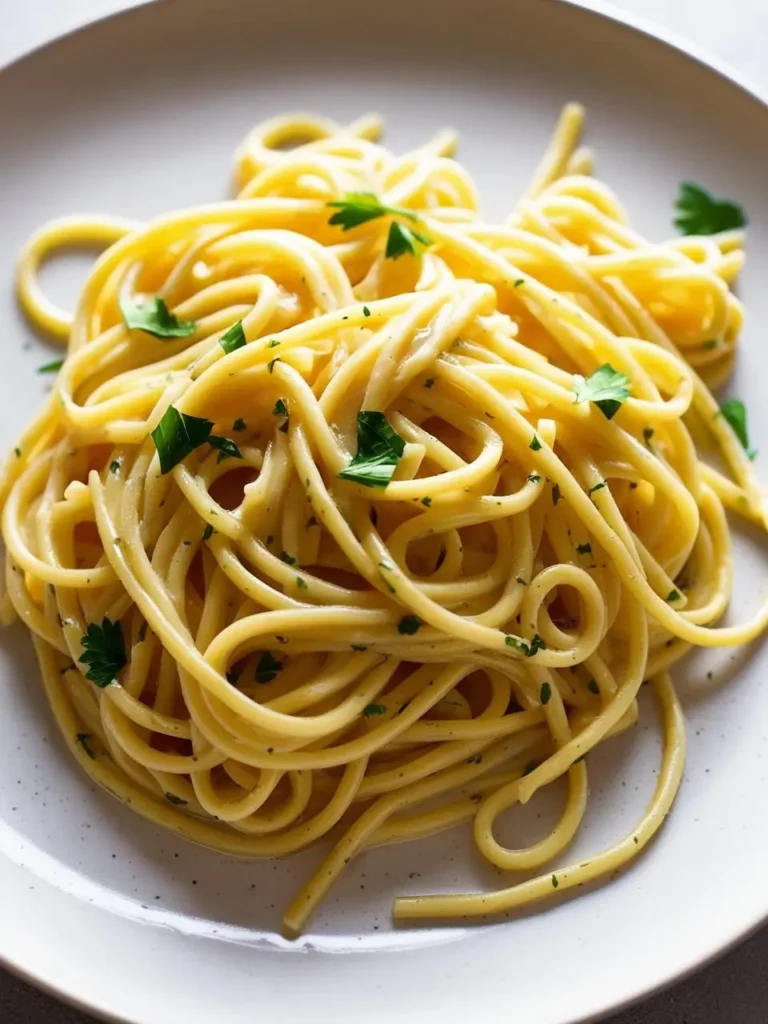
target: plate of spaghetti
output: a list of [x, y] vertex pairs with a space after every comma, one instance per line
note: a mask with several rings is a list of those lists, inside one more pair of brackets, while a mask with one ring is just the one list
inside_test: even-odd
[[594, 1018], [694, 967], [755, 926], [768, 912], [768, 890], [757, 867], [768, 850], [765, 824], [766, 515], [760, 450], [768, 436], [759, 390], [766, 357], [760, 342], [768, 236], [760, 205], [767, 109], [743, 87], [668, 44], [569, 4], [482, 0], [481, 5], [409, 3], [407, 18], [333, 0], [320, 11], [290, 1], [265, 25], [257, 4], [158, 4], [99, 24], [11, 67], [0, 78], [2, 109], [5, 236], [0, 246], [6, 350], [0, 502], [4, 551], [0, 882], [6, 899], [0, 953], [9, 966], [110, 1020], [238, 1021], [255, 1010], [270, 1020], [509, 1020], [561, 1024]]

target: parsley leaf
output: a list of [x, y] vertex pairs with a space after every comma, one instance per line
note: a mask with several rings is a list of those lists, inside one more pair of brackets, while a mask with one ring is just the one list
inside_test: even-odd
[[210, 420], [181, 413], [172, 404], [166, 411], [155, 429], [150, 433], [158, 453], [162, 474], [166, 474], [198, 447], [209, 439], [213, 424]]
[[595, 492], [607, 486], [605, 479], [592, 486], [588, 490], [588, 495], [592, 495]]
[[405, 442], [394, 430], [382, 412], [374, 411], [360, 411], [357, 418], [358, 440], [358, 450], [348, 467], [339, 473], [339, 477], [368, 487], [386, 487], [392, 477], [405, 448]]
[[116, 675], [127, 663], [125, 647], [121, 625], [105, 617], [100, 626], [95, 623], [89, 624], [85, 635], [80, 639], [84, 652], [79, 659], [79, 663], [89, 666], [84, 677], [100, 688], [105, 688], [116, 680]]
[[547, 705], [551, 697], [551, 687], [548, 682], [544, 682], [541, 686], [540, 691], [540, 700], [542, 705]]
[[682, 182], [680, 188], [680, 195], [674, 204], [679, 214], [674, 222], [676, 228], [684, 235], [709, 235], [728, 230], [745, 226], [747, 222], [747, 218], [741, 206], [726, 199], [717, 198], [700, 186], [691, 182]]
[[413, 221], [419, 220], [417, 215], [411, 211], [399, 207], [389, 206], [382, 203], [374, 193], [366, 192], [353, 192], [346, 195], [345, 199], [326, 203], [328, 207], [334, 208], [338, 211], [331, 216], [328, 223], [335, 226], [340, 226], [344, 232], [375, 219], [389, 215], [405, 217]]
[[77, 733], [75, 737], [76, 741], [82, 748], [89, 758], [95, 759], [95, 754], [89, 744], [91, 737], [91, 733]]
[[675, 602], [681, 599], [681, 595], [677, 589], [672, 589], [665, 599], [668, 602]]
[[594, 694], [599, 696], [600, 691], [599, 687], [595, 679], [590, 679], [587, 685], [588, 690]]
[[368, 704], [363, 710], [363, 715], [367, 717], [375, 715], [382, 715], [386, 713], [386, 706], [381, 704]]
[[591, 554], [592, 552], [591, 543], [585, 543], [583, 544], [579, 544], [576, 549], [579, 554]]
[[202, 539], [203, 541], [207, 541], [213, 536], [214, 530], [211, 524], [207, 524], [203, 532]]
[[224, 352], [228, 354], [246, 345], [246, 339], [242, 323], [242, 319], [234, 324], [220, 337], [219, 342]]
[[186, 457], [201, 445], [207, 442], [219, 451], [219, 462], [228, 457], [242, 458], [242, 454], [236, 444], [229, 439], [210, 434], [214, 423], [207, 419], [193, 416], [180, 412], [172, 404], [166, 411], [151, 436], [157, 450], [163, 475], [169, 472]]
[[629, 388], [630, 380], [626, 375], [615, 370], [610, 364], [606, 363], [586, 378], [579, 375], [574, 375], [574, 390], [576, 394], [575, 404], [585, 401], [591, 401], [598, 406], [608, 420], [612, 418], [630, 394]]
[[64, 359], [62, 359], [49, 362], [38, 367], [36, 371], [39, 374], [57, 373], [61, 369], [64, 363]]
[[256, 666], [255, 679], [256, 683], [265, 684], [274, 680], [283, 667], [282, 663], [273, 657], [270, 652], [263, 652]]
[[282, 398], [279, 398], [276, 403], [273, 410], [273, 415], [280, 416], [284, 416], [288, 415], [288, 411], [284, 401]]
[[536, 437], [535, 433], [529, 445], [529, 448], [534, 451], [540, 450], [542, 446], [537, 436]]
[[234, 422], [232, 426], [233, 431], [241, 432], [247, 429], [247, 426], [245, 422], [242, 418], [237, 418]]
[[747, 416], [745, 404], [740, 399], [730, 399], [722, 405], [720, 411], [722, 415], [731, 427], [750, 458], [754, 458], [758, 452], [750, 449], [746, 421]]
[[390, 226], [385, 253], [385, 257], [395, 260], [406, 254], [420, 255], [419, 247], [425, 248], [432, 244], [432, 240], [427, 236], [393, 220]]
[[405, 635], [414, 635], [423, 623], [416, 615], [407, 615], [402, 617], [398, 623], [398, 633]]
[[186, 338], [193, 334], [196, 328], [196, 322], [180, 320], [176, 315], [170, 312], [163, 298], [156, 297], [145, 303], [135, 303], [128, 300], [121, 301], [120, 308], [124, 321], [128, 329], [139, 329], [159, 338]]
[[228, 458], [236, 458], [240, 459], [243, 457], [239, 448], [235, 442], [228, 438], [215, 435], [211, 435], [207, 438], [210, 445], [218, 451], [217, 464]]
[[553, 505], [557, 505], [561, 497], [561, 493], [560, 488], [558, 484], [554, 484], [552, 488], [552, 499]]

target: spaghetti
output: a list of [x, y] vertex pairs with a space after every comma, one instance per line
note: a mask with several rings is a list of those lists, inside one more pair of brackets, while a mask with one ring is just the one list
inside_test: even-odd
[[[286, 912], [285, 930], [296, 935], [350, 858], [372, 845], [409, 840], [471, 822], [479, 851], [501, 870], [543, 873], [495, 893], [402, 897], [393, 905], [396, 918], [470, 917], [508, 910], [608, 875], [638, 854], [661, 825], [680, 783], [685, 747], [683, 721], [668, 669], [690, 649], [746, 643], [767, 626], [768, 604], [744, 625], [714, 628], [728, 604], [732, 577], [727, 509], [763, 526], [765, 513], [748, 457], [708, 389], [728, 377], [742, 320], [742, 307], [729, 289], [743, 262], [741, 230], [651, 244], [634, 232], [613, 193], [591, 177], [592, 155], [577, 146], [584, 113], [569, 105], [528, 191], [503, 225], [479, 220], [474, 182], [451, 157], [457, 140], [447, 132], [400, 158], [378, 145], [381, 123], [372, 115], [346, 126], [312, 117], [283, 117], [256, 127], [236, 156], [237, 199], [173, 213], [145, 225], [104, 218], [70, 218], [43, 227], [20, 255], [17, 295], [30, 320], [69, 346], [53, 392], [5, 465], [0, 485], [6, 553], [6, 621], [18, 616], [31, 631], [50, 705], [67, 745], [89, 777], [143, 815], [200, 844], [245, 857], [281, 857], [333, 834], [332, 851]], [[636, 722], [638, 688], [648, 679], [661, 709], [665, 751], [655, 794], [633, 833], [605, 853], [553, 873], [545, 867], [567, 849], [586, 811], [589, 751]], [[74, 317], [50, 304], [36, 282], [39, 263], [62, 246], [86, 241], [108, 245], [86, 282]], [[552, 833], [530, 848], [505, 849], [493, 835], [498, 816], [560, 778], [568, 779], [564, 810]], [[724, 470], [699, 457], [714, 447]]]

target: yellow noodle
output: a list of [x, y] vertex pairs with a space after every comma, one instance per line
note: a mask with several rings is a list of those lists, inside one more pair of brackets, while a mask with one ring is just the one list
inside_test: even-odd
[[[682, 775], [685, 742], [682, 716], [667, 669], [690, 649], [747, 643], [768, 625], [768, 603], [742, 625], [720, 627], [732, 587], [731, 540], [725, 508], [763, 527], [766, 514], [751, 464], [707, 387], [724, 381], [733, 362], [744, 311], [729, 288], [743, 264], [743, 231], [649, 243], [633, 229], [612, 191], [591, 176], [593, 155], [578, 145], [585, 113], [570, 104], [522, 200], [502, 226], [479, 220], [475, 185], [453, 156], [457, 138], [449, 131], [399, 158], [380, 145], [381, 120], [372, 114], [345, 126], [307, 114], [278, 117], [254, 128], [236, 152], [236, 200], [177, 212], [143, 225], [106, 217], [61, 219], [38, 230], [20, 254], [18, 300], [32, 323], [69, 345], [50, 399], [9, 456], [0, 478], [6, 585], [3, 622], [17, 614], [31, 631], [50, 705], [69, 748], [92, 779], [145, 816], [198, 843], [243, 857], [280, 857], [337, 833], [336, 844], [285, 913], [286, 932], [298, 933], [351, 856], [377, 844], [410, 840], [471, 821], [478, 851], [503, 872], [543, 870], [542, 876], [489, 893], [399, 898], [397, 918], [477, 916], [513, 909], [612, 874], [640, 852], [667, 815]], [[578, 866], [548, 869], [576, 836], [588, 802], [588, 752], [637, 721], [637, 691], [650, 678], [661, 709], [665, 750], [655, 796], [628, 838]], [[390, 483], [373, 488], [338, 477], [356, 454], [360, 413], [383, 413], [405, 446]], [[562, 777], [568, 781], [565, 806], [552, 832], [528, 849], [505, 849], [493, 834], [500, 815]], [[205, 443], [163, 475], [151, 435], [169, 407], [213, 422], [213, 433], [235, 441], [240, 455], [223, 459]], [[109, 245], [90, 273], [73, 315], [52, 305], [37, 281], [41, 262], [63, 247]], [[82, 658], [84, 635], [106, 619], [120, 624], [127, 661], [99, 688]], [[611, 420], [594, 403], [576, 401], [574, 382], [607, 363], [630, 378], [630, 395]], [[123, 306], [156, 298], [194, 326], [186, 337], [161, 337], [125, 326]], [[329, 219], [353, 192], [396, 207], [344, 231]], [[394, 260], [385, 255], [392, 220], [425, 236], [429, 244]], [[227, 353], [219, 340], [239, 320], [247, 343]]]

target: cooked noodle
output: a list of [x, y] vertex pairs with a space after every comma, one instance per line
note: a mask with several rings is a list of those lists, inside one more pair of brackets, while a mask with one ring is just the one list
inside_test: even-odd
[[[336, 845], [285, 913], [286, 931], [296, 934], [352, 856], [376, 844], [410, 840], [470, 821], [480, 853], [500, 869], [543, 873], [495, 893], [406, 897], [393, 905], [396, 918], [475, 916], [508, 910], [608, 875], [639, 853], [661, 825], [681, 781], [685, 745], [682, 715], [668, 671], [690, 648], [744, 644], [766, 628], [768, 603], [744, 625], [714, 628], [729, 604], [732, 570], [727, 508], [762, 526], [765, 514], [750, 462], [708, 389], [727, 379], [743, 315], [729, 287], [743, 263], [741, 231], [650, 244], [634, 231], [611, 191], [591, 177], [592, 155], [577, 148], [583, 113], [570, 105], [523, 199], [503, 224], [480, 220], [475, 185], [452, 155], [456, 138], [447, 132], [400, 158], [378, 145], [381, 122], [370, 116], [345, 127], [312, 116], [278, 118], [256, 127], [236, 154], [237, 200], [176, 212], [143, 225], [99, 217], [65, 219], [41, 228], [20, 256], [17, 294], [30, 320], [69, 346], [52, 394], [5, 464], [2, 482], [8, 621], [16, 614], [31, 630], [52, 712], [71, 751], [92, 779], [145, 816], [203, 845], [246, 857], [279, 857], [332, 834]], [[551, 873], [579, 828], [588, 800], [588, 752], [637, 721], [637, 691], [649, 679], [661, 709], [665, 750], [655, 793], [641, 821], [623, 841], [598, 856]], [[61, 247], [85, 242], [109, 245], [85, 283], [74, 317], [50, 304], [35, 281], [39, 264]], [[565, 776], [566, 804], [552, 833], [528, 849], [507, 849], [493, 836], [500, 815]], [[210, 437], [163, 474], [158, 453], [169, 408], [207, 421]], [[163, 338], [125, 324], [125, 311], [160, 297], [188, 333]], [[579, 400], [579, 381], [606, 366], [630, 393], [611, 417], [596, 400]], [[348, 473], [365, 458], [363, 426], [402, 450], [383, 455], [385, 482]], [[97, 684], [82, 644], [88, 628], [125, 645]], [[335, 215], [362, 193], [388, 210], [344, 231]], [[240, 320], [246, 345], [223, 349]], [[700, 460], [706, 449], [718, 450], [724, 471]], [[398, 229], [402, 258], [384, 255]]]

